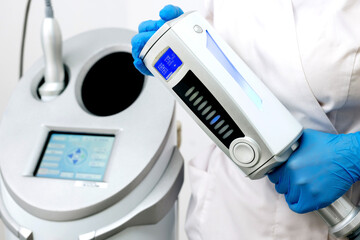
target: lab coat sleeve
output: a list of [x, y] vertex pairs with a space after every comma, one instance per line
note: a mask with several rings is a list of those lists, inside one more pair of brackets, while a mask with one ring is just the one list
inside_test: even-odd
[[216, 148], [215, 144], [211, 144], [208, 148], [203, 151], [196, 157], [189, 162], [189, 175], [191, 183], [191, 198], [187, 214], [186, 229], [189, 239], [194, 240], [200, 240], [204, 239], [202, 231], [204, 231], [203, 223], [205, 219], [204, 215], [206, 211], [206, 202], [210, 200], [209, 188], [213, 187], [212, 180], [213, 177], [209, 171], [208, 172], [210, 161], [214, 158], [213, 154]]

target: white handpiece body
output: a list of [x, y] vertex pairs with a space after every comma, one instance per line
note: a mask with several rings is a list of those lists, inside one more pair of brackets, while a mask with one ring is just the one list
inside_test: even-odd
[[264, 176], [275, 167], [283, 163], [298, 146], [298, 140], [302, 133], [303, 128], [299, 123], [263, 83], [217, 33], [205, 19], [197, 12], [190, 12], [164, 24], [147, 43], [140, 54], [146, 66], [154, 76], [162, 81], [186, 110], [210, 137], [241, 169], [248, 176], [252, 179], [257, 179]]

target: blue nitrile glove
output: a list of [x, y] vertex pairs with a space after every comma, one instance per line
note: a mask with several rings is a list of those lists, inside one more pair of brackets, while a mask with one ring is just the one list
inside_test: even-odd
[[289, 207], [295, 212], [300, 213], [304, 213], [319, 209], [328, 206], [344, 194], [356, 181], [360, 180], [360, 132], [349, 134], [341, 134], [337, 135], [315, 131], [307, 128], [304, 132], [300, 140], [300, 147], [290, 157], [287, 162], [268, 175], [271, 182], [275, 183], [277, 192], [284, 194]]
[[142, 74], [147, 75], [152, 75], [146, 67], [143, 62], [139, 57], [141, 51], [146, 43], [151, 37], [165, 22], [173, 19], [178, 17], [183, 14], [183, 11], [178, 7], [171, 5], [167, 5], [161, 10], [159, 14], [161, 19], [156, 21], [154, 20], [149, 20], [141, 23], [138, 28], [139, 33], [133, 37], [131, 42], [132, 46], [132, 55], [134, 59], [134, 65]]

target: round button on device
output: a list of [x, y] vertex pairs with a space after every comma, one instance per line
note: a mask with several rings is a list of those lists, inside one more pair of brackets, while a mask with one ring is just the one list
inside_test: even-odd
[[245, 136], [246, 137], [234, 139], [230, 145], [229, 150], [229, 151], [231, 158], [237, 165], [241, 167], [250, 168], [254, 166], [259, 162], [261, 153], [259, 145], [252, 138]]
[[196, 33], [202, 33], [203, 31], [203, 30], [199, 25], [195, 25], [193, 28]]
[[247, 164], [251, 163], [254, 159], [255, 157], [255, 153], [253, 149], [249, 144], [245, 143], [239, 143], [235, 145], [233, 149], [233, 153], [236, 160], [243, 164]]

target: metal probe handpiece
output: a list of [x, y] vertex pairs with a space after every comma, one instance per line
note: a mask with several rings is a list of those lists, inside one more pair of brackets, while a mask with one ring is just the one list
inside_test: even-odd
[[62, 38], [60, 28], [58, 23], [54, 17], [50, 2], [51, 1], [46, 1], [47, 4], [46, 9], [46, 17], [43, 21], [41, 34], [43, 53], [44, 51], [45, 65], [44, 80], [45, 80], [44, 84], [39, 88], [39, 92], [40, 96], [43, 101], [48, 101], [54, 98], [60, 94], [64, 90], [65, 86], [65, 72], [63, 63], [62, 58]]
[[360, 240], [360, 211], [359, 207], [355, 206], [346, 196], [342, 196], [333, 203], [327, 207], [317, 210], [316, 213], [328, 224], [329, 228], [329, 232], [336, 237], [343, 238], [341, 237], [346, 237], [352, 240]]

